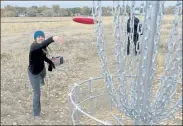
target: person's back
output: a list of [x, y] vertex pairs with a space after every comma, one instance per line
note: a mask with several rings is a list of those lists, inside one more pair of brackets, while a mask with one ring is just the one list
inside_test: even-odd
[[[139, 25], [139, 29], [141, 30], [141, 23], [140, 25], [139, 22], [140, 24], [140, 20], [136, 17], [134, 15], [134, 35], [138, 35], [137, 31], [138, 25], [138, 23]], [[130, 22], [131, 18], [129, 18], [127, 22], [127, 33], [131, 33]]]
[[131, 31], [130, 24], [131, 19], [130, 14], [129, 12], [129, 18], [127, 22], [127, 32], [129, 36], [128, 37], [127, 51], [127, 55], [129, 55], [130, 51], [130, 33], [134, 32], [133, 33], [133, 40], [135, 47], [135, 56], [137, 54], [137, 50], [138, 49], [139, 51], [140, 46], [139, 48], [139, 44], [138, 42], [137, 48], [137, 49], [136, 49], [136, 46], [138, 39], [139, 41], [138, 27], [140, 32], [142, 29], [142, 25], [140, 24], [140, 20], [136, 17], [134, 15], [134, 27], [133, 25], [134, 31]]

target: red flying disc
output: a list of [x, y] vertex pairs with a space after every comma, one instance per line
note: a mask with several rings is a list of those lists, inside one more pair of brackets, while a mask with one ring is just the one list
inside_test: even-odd
[[78, 23], [87, 24], [94, 24], [94, 22], [93, 18], [87, 17], [74, 17], [73, 20], [74, 21]]

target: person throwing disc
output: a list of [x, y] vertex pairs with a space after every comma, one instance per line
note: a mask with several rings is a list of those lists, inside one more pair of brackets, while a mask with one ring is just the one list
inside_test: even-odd
[[48, 63], [49, 65], [49, 67], [55, 68], [55, 66], [53, 62], [48, 58], [47, 57], [47, 49], [46, 49], [48, 45], [54, 42], [61, 43], [59, 44], [63, 43], [63, 41], [62, 37], [56, 35], [48, 38], [49, 39], [45, 39], [45, 35], [43, 31], [39, 30], [34, 33], [34, 41], [31, 45], [29, 55], [29, 62], [28, 71], [29, 79], [33, 89], [33, 116], [40, 116], [41, 109], [40, 96], [40, 85], [43, 84], [44, 86], [44, 78], [46, 75], [46, 71], [44, 61]]

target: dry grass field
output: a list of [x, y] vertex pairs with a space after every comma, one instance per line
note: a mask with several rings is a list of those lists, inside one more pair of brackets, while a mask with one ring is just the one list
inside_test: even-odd
[[[14, 124], [23, 125], [30, 125], [37, 124], [48, 125], [69, 124], [71, 121], [69, 115], [68, 95], [69, 87], [76, 83], [78, 83], [91, 77], [96, 77], [101, 76], [101, 72], [100, 61], [96, 51], [96, 42], [93, 25], [86, 25], [73, 22], [71, 17], [57, 18], [31, 18], [22, 17], [18, 18], [2, 18], [1, 21], [1, 125], [10, 125]], [[32, 89], [29, 82], [27, 70], [30, 45], [33, 41], [33, 35], [34, 31], [39, 29], [45, 31], [47, 37], [54, 35], [62, 35], [64, 38], [64, 43], [61, 45], [54, 43], [49, 46], [51, 48], [50, 55], [52, 56], [56, 56], [60, 55], [64, 57], [65, 61], [63, 65], [59, 66], [52, 72], [47, 71], [46, 82], [45, 86], [41, 86], [41, 94], [42, 116], [43, 119], [37, 120], [32, 119]], [[162, 25], [159, 49], [157, 64], [158, 64], [157, 73], [160, 74], [164, 65], [164, 56], [167, 51], [167, 44], [170, 37], [170, 30], [173, 16], [164, 16]], [[104, 17], [104, 31], [106, 43], [107, 56], [110, 60], [109, 62], [111, 71], [116, 73], [114, 51], [114, 42], [112, 24], [112, 17]], [[168, 123], [171, 124], [180, 125], [182, 122], [182, 114], [180, 111], [172, 121]], [[39, 21], [37, 22], [22, 23], [26, 21]], [[182, 86], [178, 92], [179, 96], [181, 94]], [[178, 31], [182, 32], [182, 26], [180, 26]], [[101, 114], [105, 114], [105, 111], [101, 111]], [[49, 22], [40, 22], [42, 21], [51, 21]], [[15, 23], [6, 23], [8, 22], [17, 22]], [[52, 21], [58, 21], [56, 22], [50, 22]]]

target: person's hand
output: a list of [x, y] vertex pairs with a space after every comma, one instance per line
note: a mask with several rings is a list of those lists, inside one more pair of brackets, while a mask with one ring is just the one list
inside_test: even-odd
[[55, 65], [52, 61], [52, 63], [50, 63], [48, 67], [48, 71], [52, 71], [52, 67], [53, 68], [55, 69]]
[[52, 61], [49, 65], [53, 68], [55, 69], [55, 65]]
[[54, 69], [55, 69], [55, 65], [52, 61], [52, 64], [51, 64]]
[[62, 44], [63, 42], [63, 37], [55, 35], [54, 37], [53, 35], [53, 40], [58, 43]]

